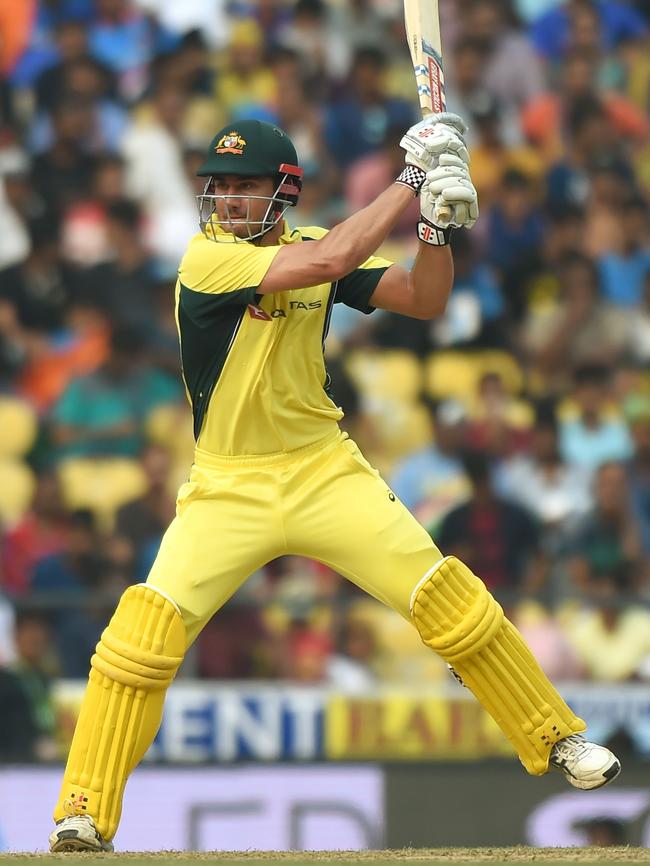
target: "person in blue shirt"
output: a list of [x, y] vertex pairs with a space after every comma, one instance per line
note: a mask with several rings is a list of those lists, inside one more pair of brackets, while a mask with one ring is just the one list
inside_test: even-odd
[[642, 302], [645, 294], [646, 284], [650, 275], [650, 209], [643, 197], [636, 195], [624, 202], [621, 209], [620, 218], [622, 224], [624, 240], [624, 247], [620, 252], [603, 255], [599, 261], [603, 294], [606, 300], [617, 305], [629, 307], [639, 306]]
[[595, 8], [599, 15], [601, 48], [605, 53], [625, 40], [640, 38], [647, 34], [648, 28], [642, 16], [630, 4], [605, 0], [568, 0], [559, 6], [544, 13], [533, 23], [530, 33], [533, 43], [540, 54], [548, 60], [556, 61], [561, 59], [574, 39], [574, 24], [581, 11]]
[[402, 99], [389, 97], [386, 93], [384, 79], [388, 61], [381, 50], [371, 47], [364, 47], [357, 51], [353, 63], [349, 87], [342, 98], [330, 106], [327, 111], [324, 130], [327, 146], [339, 167], [345, 170], [358, 159], [380, 149], [384, 143], [389, 129], [397, 127], [404, 128], [416, 122], [414, 105]]

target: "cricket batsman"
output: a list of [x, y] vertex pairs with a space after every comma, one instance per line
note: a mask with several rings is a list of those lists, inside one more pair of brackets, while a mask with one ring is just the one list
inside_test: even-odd
[[[500, 725], [529, 774], [542, 775], [555, 766], [578, 788], [595, 789], [616, 778], [621, 768], [615, 755], [581, 736], [586, 727], [561, 698], [481, 580], [459, 559], [444, 555], [338, 425], [342, 415], [331, 394], [322, 351], [334, 303], [344, 303], [367, 314], [377, 308], [426, 320], [444, 311], [454, 276], [449, 240], [452, 230], [472, 227], [478, 216], [477, 194], [471, 180], [462, 118], [447, 113], [431, 115], [407, 131], [402, 141], [406, 164], [400, 176], [372, 203], [329, 231], [316, 227], [290, 229], [282, 217], [298, 201], [303, 180], [295, 148], [283, 130], [255, 119], [232, 123], [216, 134], [199, 174], [208, 180], [199, 201], [201, 231], [191, 240], [179, 267], [175, 301], [183, 375], [193, 416], [196, 451], [189, 481], [179, 489], [176, 513], [146, 582], [126, 589], [96, 649], [54, 816], [56, 825], [49, 838], [51, 851], [110, 851], [118, 825], [126, 780], [148, 749], [160, 725], [165, 695], [188, 649], [207, 622], [251, 574], [272, 559], [291, 553], [323, 562], [411, 621], [425, 644], [439, 655]], [[415, 195], [420, 197], [419, 249], [410, 271], [374, 255]]]

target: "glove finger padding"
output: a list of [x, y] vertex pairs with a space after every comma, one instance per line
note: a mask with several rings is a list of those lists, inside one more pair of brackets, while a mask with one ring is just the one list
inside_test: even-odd
[[400, 142], [400, 146], [407, 152], [407, 161], [414, 162], [426, 170], [430, 170], [438, 166], [443, 155], [454, 155], [461, 160], [462, 164], [469, 164], [469, 154], [463, 141], [454, 130], [443, 126], [425, 128], [416, 134], [409, 130]]
[[[448, 152], [450, 151], [440, 154], [438, 168], [456, 167], [468, 173], [469, 158], [465, 159], [461, 152]], [[453, 151], [455, 149], [451, 146], [449, 150]]]
[[445, 203], [453, 204], [457, 202], [461, 202], [469, 204], [477, 200], [476, 192], [473, 187], [468, 187], [459, 183], [445, 187], [441, 192], [440, 196]]
[[423, 121], [432, 124], [443, 123], [456, 129], [460, 136], [464, 136], [468, 129], [468, 128], [461, 116], [451, 112], [442, 112], [437, 114], [433, 113], [424, 117]]
[[411, 127], [402, 138], [400, 145], [406, 152], [406, 162], [429, 170], [438, 166], [442, 154], [456, 154], [464, 164], [469, 164], [469, 155], [463, 137], [466, 127], [461, 118], [457, 115], [449, 113], [427, 115], [421, 122]]

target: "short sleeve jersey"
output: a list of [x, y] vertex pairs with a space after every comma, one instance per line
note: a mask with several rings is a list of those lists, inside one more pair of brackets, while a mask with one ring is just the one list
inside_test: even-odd
[[257, 290], [275, 257], [284, 244], [319, 240], [328, 232], [319, 227], [290, 229], [286, 227], [278, 245], [261, 247], [245, 242], [235, 242], [230, 234], [216, 241], [197, 234], [191, 241], [180, 265], [176, 291], [176, 316], [179, 333], [183, 377], [193, 413], [195, 438], [200, 449], [214, 454], [230, 456], [267, 454], [294, 450], [318, 441], [334, 430], [343, 413], [330, 396], [323, 352], [333, 304], [340, 301], [367, 314], [375, 309], [368, 303], [379, 281], [392, 262], [373, 256], [353, 272], [334, 283], [261, 295]]

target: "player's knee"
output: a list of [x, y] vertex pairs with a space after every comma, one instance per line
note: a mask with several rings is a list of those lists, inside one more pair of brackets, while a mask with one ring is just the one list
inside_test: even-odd
[[109, 624], [103, 633], [91, 661], [93, 671], [125, 686], [149, 691], [166, 689], [173, 679], [183, 658], [186, 647], [186, 632], [180, 613], [174, 604], [154, 588], [142, 584], [130, 587], [125, 591]]
[[452, 665], [467, 656], [475, 654], [490, 643], [503, 624], [504, 620], [503, 610], [486, 588], [483, 582], [472, 573], [470, 569], [454, 556], [442, 558], [416, 585], [411, 598], [411, 613], [412, 619], [423, 641]]

